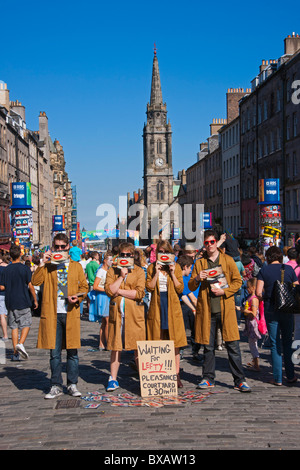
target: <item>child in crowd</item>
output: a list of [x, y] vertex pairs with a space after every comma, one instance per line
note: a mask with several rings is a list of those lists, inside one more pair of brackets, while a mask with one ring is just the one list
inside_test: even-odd
[[257, 343], [258, 339], [261, 339], [261, 335], [258, 329], [259, 309], [259, 300], [255, 294], [257, 280], [256, 278], [252, 278], [247, 281], [247, 290], [249, 295], [244, 305], [245, 325], [245, 333], [247, 334], [250, 351], [253, 357], [252, 362], [248, 363], [247, 366], [252, 369], [258, 371], [260, 370], [259, 365], [259, 353]]

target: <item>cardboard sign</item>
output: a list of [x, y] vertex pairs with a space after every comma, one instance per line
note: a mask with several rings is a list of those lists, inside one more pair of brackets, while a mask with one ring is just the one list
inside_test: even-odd
[[177, 388], [177, 378], [175, 360], [175, 356], [174, 341], [137, 341], [138, 356], [141, 393], [141, 397], [147, 397], [176, 396], [178, 391]]
[[121, 268], [125, 268], [132, 269], [134, 268], [134, 258], [122, 258], [118, 257], [117, 260], [117, 267], [121, 269]]
[[207, 272], [208, 275], [206, 279], [207, 280], [209, 284], [215, 284], [216, 286], [217, 287], [221, 289], [229, 287], [226, 278], [224, 274], [221, 266], [216, 266], [218, 267], [202, 270], [206, 272]]
[[158, 253], [157, 257], [157, 261], [161, 264], [168, 265], [174, 263], [175, 259], [175, 255], [170, 253]]
[[51, 259], [50, 257], [51, 264], [59, 264], [67, 260], [69, 256], [68, 252], [60, 251], [58, 252], [52, 252], [51, 255]]

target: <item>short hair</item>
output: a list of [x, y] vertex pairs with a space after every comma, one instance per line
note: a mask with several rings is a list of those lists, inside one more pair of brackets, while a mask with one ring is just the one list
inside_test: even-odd
[[191, 256], [185, 255], [183, 255], [179, 258], [178, 258], [177, 262], [180, 266], [182, 270], [185, 266], [189, 267], [192, 266], [193, 262], [193, 258], [192, 260]]
[[69, 243], [69, 239], [67, 235], [65, 233], [61, 232], [57, 234], [56, 234], [53, 239], [53, 246], [55, 243], [55, 241], [64, 241], [67, 246]]
[[296, 248], [293, 247], [289, 249], [288, 248], [287, 255], [290, 260], [295, 259], [297, 259], [298, 253], [296, 249]]
[[219, 239], [217, 232], [211, 229], [204, 231], [204, 240], [205, 240], [210, 237], [212, 236], [213, 237], [218, 241]]
[[74, 246], [77, 246], [77, 240], [74, 239], [72, 242], [73, 247]]
[[11, 259], [15, 261], [16, 260], [20, 257], [21, 253], [21, 249], [19, 245], [17, 245], [13, 244], [10, 249], [10, 255]]
[[283, 259], [283, 255], [279, 247], [275, 246], [271, 246], [266, 252], [266, 259], [268, 264], [270, 264], [276, 261], [277, 261], [280, 263], [282, 263]]
[[257, 282], [257, 278], [253, 277], [247, 280], [247, 288], [248, 286], [251, 287], [255, 287], [256, 289]]
[[156, 249], [156, 252], [157, 254], [160, 249], [164, 249], [169, 253], [174, 253], [173, 249], [169, 241], [163, 239], [158, 241]]
[[124, 242], [119, 245], [119, 251], [118, 249], [119, 254], [123, 252], [123, 250], [127, 250], [130, 251], [134, 256], [135, 249], [134, 245], [132, 243], [126, 242]]

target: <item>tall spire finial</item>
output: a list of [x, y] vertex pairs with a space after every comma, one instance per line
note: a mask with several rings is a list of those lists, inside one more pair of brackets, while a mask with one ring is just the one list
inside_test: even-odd
[[156, 56], [157, 51], [156, 47], [156, 43], [154, 43], [154, 56]]

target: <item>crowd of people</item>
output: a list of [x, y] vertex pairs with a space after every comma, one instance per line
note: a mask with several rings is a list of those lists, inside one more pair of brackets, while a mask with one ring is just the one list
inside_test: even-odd
[[229, 234], [218, 235], [214, 230], [206, 230], [203, 247], [172, 245], [161, 237], [144, 250], [126, 241], [102, 253], [96, 251], [83, 253], [74, 240], [71, 245], [65, 233], [55, 234], [51, 250], [31, 256], [21, 256], [20, 246], [12, 245], [9, 255], [0, 257], [0, 318], [4, 341], [8, 341], [7, 325], [11, 330], [13, 350], [12, 361], [29, 358], [24, 345], [32, 323], [32, 315], [40, 315], [37, 347], [50, 350], [51, 387], [45, 398], [55, 398], [63, 393], [62, 362], [62, 349], [67, 350], [67, 390], [73, 397], [82, 395], [77, 388], [79, 369], [80, 327], [81, 319], [86, 314], [89, 321], [99, 325], [99, 351], [110, 350], [110, 372], [106, 389], [111, 392], [119, 388], [118, 375], [123, 350], [133, 352], [133, 366], [138, 369], [137, 340], [174, 340], [177, 383], [179, 388], [183, 387], [180, 377], [180, 363], [189, 340], [192, 348], [192, 359], [203, 367], [197, 389], [213, 388], [215, 384], [215, 350], [226, 348], [230, 370], [233, 378], [234, 388], [242, 392], [252, 391], [246, 381], [240, 348], [240, 334], [243, 327], [248, 339], [252, 360], [245, 366], [257, 372], [260, 370], [258, 341], [267, 336], [269, 343], [273, 376], [271, 383], [278, 386], [283, 384], [283, 358], [287, 384], [296, 382], [292, 346], [293, 340], [300, 340], [300, 312], [295, 314], [282, 314], [276, 308], [274, 300], [274, 286], [284, 266], [284, 281], [297, 286], [300, 280], [300, 242], [296, 242], [295, 247], [288, 247], [282, 252], [280, 248], [272, 245], [263, 256], [254, 246], [241, 250], [236, 239]]

